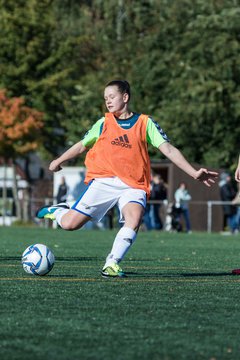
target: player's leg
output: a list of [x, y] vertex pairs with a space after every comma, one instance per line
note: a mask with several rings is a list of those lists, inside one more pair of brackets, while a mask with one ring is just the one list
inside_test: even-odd
[[42, 208], [37, 211], [36, 216], [41, 219], [43, 218], [47, 219], [56, 220], [59, 226], [64, 229], [67, 230], [71, 230], [80, 229], [84, 224], [90, 220], [91, 220], [91, 216], [81, 213], [75, 210], [71, 210], [68, 204], [66, 203], [61, 203], [55, 205], [42, 207]]
[[[125, 275], [121, 268], [118, 265], [123, 259], [133, 244], [136, 238], [138, 229], [141, 224], [145, 208], [146, 202], [146, 194], [140, 190], [136, 190], [136, 194], [130, 192], [129, 195], [135, 200], [126, 203], [126, 197], [120, 199], [120, 215], [124, 218], [125, 222], [124, 226], [120, 229], [115, 238], [110, 254], [107, 256], [105, 264], [102, 271], [102, 276], [108, 277], [113, 276], [124, 277]], [[139, 196], [139, 191], [142, 192], [142, 196]]]
[[70, 209], [66, 212], [59, 212], [55, 215], [57, 223], [59, 224], [59, 226], [65, 230], [69, 230], [70, 231], [74, 230], [79, 229], [90, 220], [91, 220], [91, 217], [82, 213], [78, 212], [75, 210]]
[[123, 218], [124, 216], [125, 222], [124, 227], [130, 228], [134, 231], [137, 232], [142, 222], [142, 218], [144, 214], [145, 208], [141, 204], [133, 202], [130, 202], [124, 206], [122, 210]]
[[81, 228], [84, 224], [90, 220], [100, 221], [109, 209], [117, 203], [117, 199], [113, 192], [108, 184], [97, 181], [92, 181], [85, 191], [74, 204], [71, 208], [65, 203], [50, 206], [46, 206], [38, 210], [36, 216], [39, 218], [47, 218], [52, 220], [56, 220], [61, 227], [66, 230], [73, 230]]

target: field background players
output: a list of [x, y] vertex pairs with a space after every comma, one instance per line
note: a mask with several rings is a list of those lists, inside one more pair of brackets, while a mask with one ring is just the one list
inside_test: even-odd
[[85, 181], [88, 185], [87, 189], [79, 198], [71, 208], [66, 204], [59, 204], [41, 208], [37, 213], [37, 217], [55, 219], [64, 230], [74, 230], [80, 228], [91, 219], [100, 221], [110, 208], [117, 205], [120, 213], [120, 222], [124, 222], [123, 226], [118, 232], [114, 240], [113, 245], [101, 272], [103, 277], [124, 277], [125, 275], [119, 265], [134, 242], [144, 213], [147, 199], [150, 193], [150, 161], [147, 148], [149, 143], [157, 148], [176, 165], [194, 179], [202, 182], [207, 186], [212, 186], [218, 174], [202, 168], [196, 171], [177, 148], [170, 144], [168, 138], [159, 125], [147, 115], [132, 112], [129, 107], [131, 93], [129, 83], [123, 80], [114, 80], [107, 84], [104, 91], [104, 99], [108, 113], [96, 122], [83, 139], [71, 147], [59, 157], [50, 163], [49, 169], [54, 172], [60, 171], [63, 163], [80, 155], [91, 147], [86, 156], [85, 163], [87, 171]]

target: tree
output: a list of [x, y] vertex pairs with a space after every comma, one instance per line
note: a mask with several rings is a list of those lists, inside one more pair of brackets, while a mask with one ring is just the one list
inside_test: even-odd
[[[39, 131], [43, 126], [43, 114], [40, 112], [25, 105], [25, 99], [15, 97], [11, 98], [7, 97], [5, 90], [1, 90], [0, 93], [0, 157], [3, 159], [4, 169], [10, 162], [13, 169], [14, 178], [13, 181], [13, 195], [16, 206], [17, 218], [21, 219], [21, 210], [18, 196], [16, 174], [16, 167], [15, 160], [16, 158], [36, 149], [41, 139]], [[4, 180], [5, 186], [3, 190], [3, 209], [6, 202], [6, 181]]]
[[[92, 2], [92, 8], [90, 12], [94, 26], [90, 28], [97, 44], [102, 44], [98, 48], [99, 67], [97, 71], [82, 76], [78, 99], [82, 110], [78, 119], [78, 128], [84, 113], [90, 116], [89, 106], [83, 104], [94, 104], [101, 114], [101, 104], [95, 100], [101, 84], [101, 93], [105, 83], [113, 78], [127, 78], [133, 86], [134, 99], [133, 108], [146, 112], [156, 118], [169, 136], [191, 161], [206, 164], [215, 167], [229, 167], [236, 162], [236, 153], [239, 146], [240, 129], [238, 125], [240, 112], [239, 103], [240, 91], [239, 87], [240, 81], [239, 65], [240, 42], [239, 38], [240, 24], [239, 19], [240, 11], [236, 1], [198, 0], [193, 2], [189, 0], [169, 1], [130, 1], [106, 2], [98, 0]], [[74, 132], [77, 125], [72, 127]], [[221, 151], [218, 150], [221, 143]]]
[[[12, 96], [24, 96], [28, 105], [45, 113], [44, 121], [43, 138], [44, 147], [52, 154], [56, 155], [61, 151], [65, 141], [65, 134], [66, 108], [72, 106], [71, 99], [75, 92], [74, 86], [79, 82], [82, 74], [91, 69], [94, 52], [93, 44], [90, 38], [85, 35], [77, 19], [82, 5], [77, 7], [79, 12], [75, 13], [70, 1], [28, 0], [17, 1], [13, 0], [0, 0], [1, 9], [0, 16], [1, 29], [0, 38], [0, 88], [7, 88]], [[73, 17], [74, 24], [70, 25]], [[84, 14], [78, 18], [83, 19]]]
[[[169, 62], [170, 76], [166, 87], [163, 92], [163, 99], [161, 103], [161, 112], [167, 127], [167, 121], [174, 125], [172, 133], [178, 144], [192, 161], [203, 162], [216, 167], [223, 166], [230, 167], [236, 155], [240, 134], [239, 123], [240, 117], [239, 98], [240, 94], [239, 59], [240, 48], [239, 35], [240, 28], [239, 21], [240, 9], [232, 6], [232, 2], [225, 2], [225, 7], [219, 2], [206, 3], [199, 1], [198, 6], [192, 8], [192, 14], [187, 22], [185, 17], [185, 25], [180, 28], [180, 34], [173, 43], [174, 51], [169, 53], [171, 62]], [[180, 10], [176, 9], [175, 15], [180, 23], [183, 17]], [[183, 12], [184, 6], [180, 6]]]
[[[45, 148], [54, 155], [81, 138], [86, 130], [101, 116], [105, 109], [102, 99], [102, 95], [105, 84], [114, 78], [126, 78], [132, 85], [133, 99], [132, 108], [137, 111], [143, 111], [155, 118], [173, 141], [191, 161], [218, 167], [229, 167], [236, 162], [239, 135], [239, 85], [240, 81], [239, 64], [240, 43], [239, 36], [240, 29], [238, 1], [234, 0], [177, 0], [119, 0], [115, 1], [93, 0], [76, 1], [62, 0], [22, 0], [17, 2], [13, 0], [0, 0], [1, 9], [0, 18], [1, 25], [0, 40], [0, 86], [8, 88], [13, 96], [24, 96], [28, 105], [45, 113], [43, 134]], [[160, 154], [150, 149], [152, 157]]]

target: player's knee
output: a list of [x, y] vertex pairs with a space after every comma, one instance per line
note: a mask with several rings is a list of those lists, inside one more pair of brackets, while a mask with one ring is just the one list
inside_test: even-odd
[[84, 224], [90, 220], [90, 217], [85, 216], [74, 211], [69, 210], [69, 212], [62, 217], [60, 223], [61, 228], [68, 231], [73, 231], [81, 228]]
[[73, 231], [78, 229], [82, 227], [82, 224], [81, 223], [77, 223], [77, 222], [73, 220], [75, 219], [66, 219], [68, 220], [62, 219], [61, 224], [62, 229], [69, 231]]
[[65, 230], [70, 231], [76, 230], [76, 228], [70, 224], [63, 223], [62, 225], [61, 223], [61, 228]]
[[137, 226], [141, 221], [142, 216], [140, 214], [136, 214], [135, 216], [135, 214], [131, 216], [131, 219], [133, 223]]
[[142, 220], [142, 216], [139, 214], [127, 214], [129, 215], [125, 217], [125, 225], [130, 227], [136, 231], [137, 231], [139, 227], [141, 224]]

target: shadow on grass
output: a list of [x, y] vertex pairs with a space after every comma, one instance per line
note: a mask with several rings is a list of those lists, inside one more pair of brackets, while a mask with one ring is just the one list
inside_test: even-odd
[[126, 272], [127, 277], [129, 275], [130, 275], [134, 277], [149, 278], [180, 278], [209, 277], [216, 277], [233, 276], [237, 276], [229, 272], [209, 272], [203, 273], [205, 272], [199, 273], [180, 273], [176, 274], [166, 273], [144, 273], [130, 272]]
[[76, 275], [72, 275], [62, 274], [55, 275], [47, 274], [46, 276], [49, 278], [71, 278], [69, 279], [73, 278], [76, 278]]
[[[96, 261], [103, 260], [103, 258], [97, 257], [56, 257], [56, 261], [62, 262], [66, 261], [67, 262], [88, 261]], [[21, 256], [0, 256], [0, 262], [3, 261], [21, 261]]]
[[0, 261], [21, 261], [21, 257], [17, 256], [2, 256], [1, 258], [0, 256]]
[[72, 262], [83, 261], [97, 261], [101, 260], [102, 262], [103, 258], [99, 257], [83, 257], [85, 256], [81, 257], [74, 257], [68, 256], [70, 257], [63, 256], [65, 257], [56, 257], [56, 261], [63, 262], [69, 262], [74, 261]]

